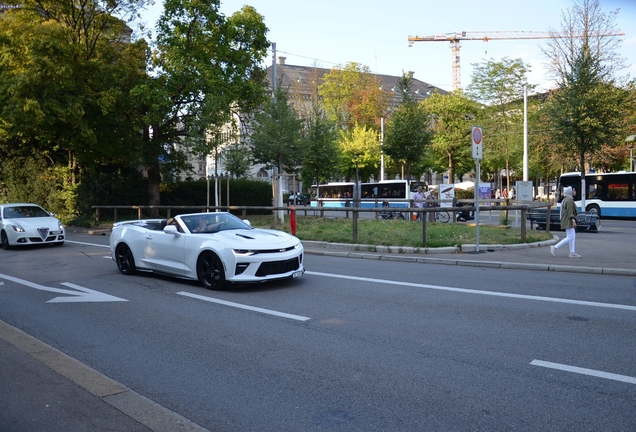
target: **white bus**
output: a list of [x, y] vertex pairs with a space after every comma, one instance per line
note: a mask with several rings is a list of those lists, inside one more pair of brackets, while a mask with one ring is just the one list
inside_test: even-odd
[[575, 190], [574, 199], [579, 211], [595, 212], [601, 217], [636, 218], [636, 172], [600, 173], [589, 173], [585, 175], [585, 206], [583, 210], [581, 178], [581, 172], [562, 173], [557, 188], [559, 203], [563, 200], [563, 188], [570, 186]]

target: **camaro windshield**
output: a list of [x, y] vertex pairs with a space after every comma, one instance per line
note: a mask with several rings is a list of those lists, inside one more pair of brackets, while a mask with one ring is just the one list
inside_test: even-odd
[[7, 219], [25, 218], [42, 217], [49, 217], [50, 215], [43, 209], [39, 207], [35, 206], [16, 206], [4, 208], [3, 217]]
[[193, 233], [199, 233], [204, 234], [215, 233], [220, 231], [240, 229], [252, 229], [251, 227], [238, 218], [230, 214], [210, 213], [203, 214], [182, 216], [181, 218], [192, 234]]

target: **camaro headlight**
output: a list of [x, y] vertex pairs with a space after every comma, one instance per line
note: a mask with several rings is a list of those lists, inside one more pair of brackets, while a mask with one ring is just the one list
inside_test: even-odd
[[249, 256], [253, 255], [257, 253], [256, 251], [241, 249], [233, 249], [234, 254], [236, 255]]
[[14, 231], [23, 233], [24, 232], [25, 232], [24, 228], [17, 224], [12, 224], [12, 227]]

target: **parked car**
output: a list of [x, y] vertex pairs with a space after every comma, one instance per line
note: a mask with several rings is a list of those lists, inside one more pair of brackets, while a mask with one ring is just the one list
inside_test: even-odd
[[0, 204], [0, 241], [3, 249], [7, 250], [17, 246], [22, 246], [40, 244], [51, 244], [59, 246], [63, 245], [65, 240], [65, 231], [62, 223], [50, 213], [38, 205], [30, 203], [13, 203], [11, 204]]
[[[296, 205], [300, 205], [302, 206], [309, 205], [310, 201], [310, 196], [306, 195], [299, 192], [297, 193], [296, 194]], [[289, 198], [288, 199], [288, 206], [294, 205], [294, 194], [290, 194]]]
[[223, 289], [229, 284], [257, 283], [281, 279], [295, 278], [303, 275], [303, 246], [299, 239], [282, 231], [252, 228], [248, 221], [244, 221], [227, 212], [210, 212], [179, 215], [169, 219], [153, 219], [118, 222], [114, 224], [110, 239], [112, 257], [121, 273], [125, 275], [134, 274], [137, 270], [155, 272], [198, 281], [208, 289]]

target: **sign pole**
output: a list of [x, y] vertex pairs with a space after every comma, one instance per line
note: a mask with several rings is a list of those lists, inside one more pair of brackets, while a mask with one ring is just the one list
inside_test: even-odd
[[476, 252], [479, 252], [480, 229], [479, 196], [480, 172], [480, 161], [483, 157], [482, 134], [482, 128], [480, 127], [473, 126], [472, 131], [472, 155], [476, 162], [476, 171], [474, 189], [475, 220], [476, 224]]
[[480, 159], [476, 159], [476, 178], [474, 190], [474, 200], [476, 209], [475, 210], [476, 234], [476, 252], [480, 251], [479, 247], [480, 241], [480, 226], [479, 219], [480, 221], [479, 200], [479, 189], [480, 167]]

